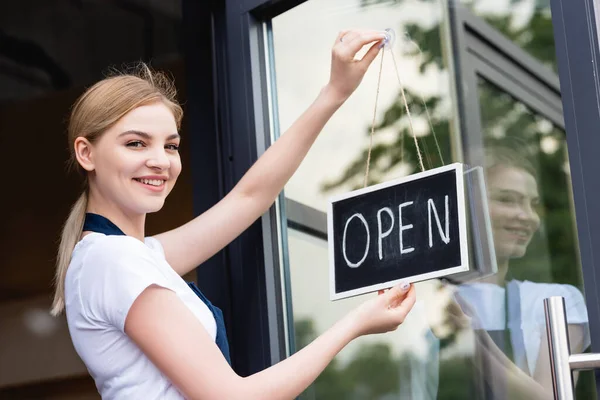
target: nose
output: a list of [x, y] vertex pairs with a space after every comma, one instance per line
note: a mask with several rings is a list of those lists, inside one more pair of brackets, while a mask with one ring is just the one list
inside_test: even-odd
[[147, 167], [154, 169], [164, 170], [170, 168], [170, 162], [169, 158], [164, 149], [161, 148], [149, 153], [149, 156], [146, 162]]
[[518, 217], [523, 221], [529, 222], [530, 223], [535, 224], [539, 223], [540, 219], [538, 214], [537, 212], [532, 205], [528, 204], [524, 204], [519, 208], [519, 212]]

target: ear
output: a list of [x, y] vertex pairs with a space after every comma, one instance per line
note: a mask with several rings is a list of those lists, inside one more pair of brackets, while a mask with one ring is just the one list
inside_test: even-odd
[[93, 161], [93, 149], [91, 144], [86, 138], [82, 137], [76, 137], [74, 144], [74, 150], [77, 161], [83, 169], [89, 172], [93, 171], [95, 169], [95, 165]]

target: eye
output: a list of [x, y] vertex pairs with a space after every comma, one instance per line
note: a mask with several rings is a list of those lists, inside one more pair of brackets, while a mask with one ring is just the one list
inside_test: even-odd
[[498, 195], [493, 199], [501, 203], [508, 204], [514, 204], [518, 202], [518, 200], [515, 196], [507, 195]]
[[178, 151], [179, 149], [179, 145], [175, 144], [169, 144], [164, 147], [167, 149], [173, 151]]
[[128, 147], [140, 148], [145, 146], [145, 144], [141, 141], [133, 141], [129, 142], [125, 145]]

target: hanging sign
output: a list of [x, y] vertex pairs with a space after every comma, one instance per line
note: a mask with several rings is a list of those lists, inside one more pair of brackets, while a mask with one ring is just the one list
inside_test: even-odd
[[328, 237], [330, 268], [330, 299], [335, 300], [391, 287], [400, 281], [415, 282], [449, 275], [469, 270], [463, 172], [463, 164], [455, 163], [348, 193], [330, 199], [328, 214]]

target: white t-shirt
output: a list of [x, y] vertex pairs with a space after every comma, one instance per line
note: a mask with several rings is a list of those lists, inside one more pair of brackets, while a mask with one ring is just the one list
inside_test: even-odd
[[65, 280], [65, 293], [66, 315], [70, 334], [75, 348], [94, 380], [102, 399], [166, 399], [183, 399], [182, 395], [124, 332], [125, 319], [134, 300], [149, 286], [154, 284], [172, 290], [200, 321], [214, 340], [216, 336], [216, 323], [211, 311], [196, 295], [187, 284], [168, 264], [159, 241], [153, 238], [146, 238], [144, 243], [129, 236], [109, 236], [99, 233], [90, 233], [75, 246]]
[[[519, 287], [520, 307], [521, 317], [520, 326], [522, 331], [528, 370], [534, 373], [543, 335], [546, 335], [545, 316], [543, 299], [554, 296], [561, 296], [565, 298], [565, 308], [568, 324], [579, 324], [584, 325], [584, 349], [590, 345], [587, 310], [582, 293], [573, 286], [565, 284], [558, 284], [538, 283], [527, 281], [516, 281]], [[505, 301], [505, 288], [496, 285], [485, 283], [462, 284], [458, 288], [458, 294], [475, 315], [472, 315], [472, 328], [490, 331], [506, 330]], [[516, 364], [519, 359], [525, 360], [524, 357], [515, 357]], [[524, 368], [523, 364], [518, 366]]]

